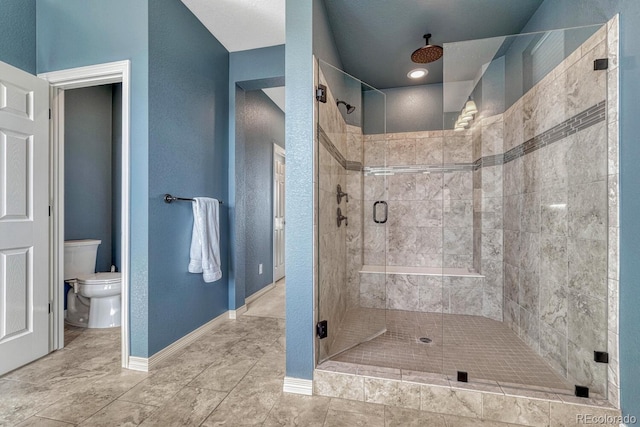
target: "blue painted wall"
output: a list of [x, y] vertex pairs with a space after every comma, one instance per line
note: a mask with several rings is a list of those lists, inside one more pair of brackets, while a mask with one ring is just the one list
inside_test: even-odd
[[295, 378], [312, 379], [314, 365], [313, 270], [313, 237], [314, 193], [313, 176], [314, 164], [313, 141], [314, 114], [313, 65], [312, 57], [313, 49], [313, 30], [315, 26], [312, 0], [286, 0], [286, 59], [285, 63], [287, 120], [285, 125], [287, 154], [286, 183], [287, 228], [285, 257], [287, 278], [286, 301], [286, 376]]
[[[233, 84], [233, 93], [230, 97], [230, 107], [233, 103], [234, 107], [230, 112], [230, 144], [229, 150], [230, 154], [229, 166], [230, 170], [229, 176], [230, 214], [230, 227], [232, 247], [232, 259], [230, 263], [229, 292], [229, 308], [236, 309], [245, 304], [246, 288], [246, 267], [247, 237], [246, 228], [245, 155], [246, 147], [244, 135], [244, 102], [246, 92], [236, 84]], [[233, 67], [233, 54], [231, 54], [231, 63]]]
[[191, 203], [165, 204], [162, 198], [165, 193], [186, 197], [205, 196], [227, 201], [228, 181], [228, 100], [229, 54], [180, 0], [154, 0], [149, 7], [149, 294], [149, 354], [153, 354], [227, 310], [228, 292], [227, 286], [229, 239], [229, 227], [226, 204], [221, 206], [219, 220], [222, 279], [212, 283], [204, 283], [201, 274], [187, 273], [193, 217]]
[[[245, 271], [246, 283], [246, 296], [248, 297], [273, 282], [273, 144], [275, 143], [284, 148], [285, 115], [262, 90], [245, 92], [243, 120], [241, 125], [244, 129], [245, 159], [244, 164], [247, 172], [245, 178], [246, 229], [247, 243]], [[263, 263], [263, 274], [259, 274], [258, 263]]]
[[98, 249], [96, 271], [108, 271], [113, 262], [112, 255], [112, 233], [113, 189], [112, 184], [114, 172], [112, 162], [112, 135], [113, 127], [112, 122], [113, 90], [111, 85], [91, 87], [65, 91], [65, 147], [64, 151], [65, 169], [64, 189], [65, 193], [65, 240], [86, 239], [98, 239], [102, 241]]
[[[507, 109], [520, 98], [537, 83], [533, 79], [530, 61], [531, 49], [541, 41], [542, 35], [532, 30], [533, 34], [527, 34], [511, 37], [504, 43], [509, 45], [507, 50], [504, 56], [505, 60], [505, 109]], [[564, 38], [564, 54], [559, 57], [550, 52], [544, 55], [550, 64], [557, 65], [590, 37], [600, 26], [582, 28], [571, 28], [552, 35]]]
[[149, 209], [148, 136], [149, 128], [148, 109], [149, 105], [148, 90], [148, 37], [148, 0], [64, 0], [38, 0], [36, 10], [36, 66], [38, 73], [127, 59], [131, 61], [130, 157], [131, 161], [130, 192], [131, 241], [130, 248], [131, 267], [130, 278], [130, 346], [132, 356], [148, 357], [148, 270], [148, 236], [149, 232], [148, 215]]
[[313, 52], [318, 58], [339, 69], [343, 69], [343, 65], [337, 48], [332, 30], [330, 25], [326, 7], [323, 0], [312, 0], [313, 28], [312, 40], [313, 46]]
[[[435, 130], [441, 130], [443, 126], [443, 84], [432, 84], [428, 85], [402, 87], [381, 90], [386, 96], [386, 131], [390, 133], [399, 132], [409, 132]], [[384, 99], [379, 92], [367, 91], [364, 95], [364, 124], [363, 133], [368, 134], [382, 133], [384, 129], [379, 118], [384, 117]]]
[[36, 0], [2, 0], [0, 3], [0, 60], [32, 74], [36, 73]]
[[506, 110], [505, 101], [505, 57], [503, 56], [493, 60], [489, 65], [482, 76], [479, 97], [474, 90], [474, 96], [478, 109], [484, 117], [488, 117], [502, 113]]
[[229, 309], [236, 309], [245, 304], [246, 290], [247, 239], [246, 226], [247, 213], [246, 209], [245, 178], [245, 144], [237, 142], [243, 140], [244, 129], [239, 119], [244, 111], [244, 96], [246, 91], [284, 85], [285, 65], [285, 45], [264, 48], [230, 53], [228, 93], [229, 93], [229, 157], [228, 161], [229, 173], [229, 214], [231, 247], [230, 254], [231, 258], [229, 269]]
[[637, 166], [640, 161], [640, 145], [637, 140], [640, 133], [640, 105], [637, 101], [637, 96], [640, 91], [640, 28], [640, 2], [627, 0], [546, 0], [522, 31], [527, 32], [602, 23], [613, 17], [616, 13], [620, 13], [620, 110], [619, 114], [620, 130], [620, 261], [620, 312], [619, 321], [620, 343], [620, 361], [621, 401], [623, 413], [640, 416], [640, 321], [640, 286], [640, 265], [637, 261], [640, 253], [640, 224], [636, 218], [640, 209], [640, 170]]

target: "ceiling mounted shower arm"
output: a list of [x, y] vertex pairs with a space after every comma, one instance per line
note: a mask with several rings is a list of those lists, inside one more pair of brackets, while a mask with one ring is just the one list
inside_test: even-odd
[[426, 42], [425, 46], [421, 47], [413, 52], [411, 55], [411, 60], [416, 63], [421, 63], [421, 64], [433, 62], [439, 60], [443, 55], [443, 49], [441, 46], [433, 45], [429, 45], [429, 40], [432, 36], [431, 33], [428, 33], [423, 36]]

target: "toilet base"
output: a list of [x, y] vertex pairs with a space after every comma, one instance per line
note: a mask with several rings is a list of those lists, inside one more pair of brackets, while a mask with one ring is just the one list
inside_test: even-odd
[[87, 298], [70, 291], [67, 296], [67, 312], [65, 322], [74, 326], [89, 328], [109, 328], [121, 326], [121, 299], [120, 295], [96, 298]]
[[90, 308], [89, 313], [88, 328], [108, 328], [121, 326], [121, 297], [118, 293], [118, 295], [107, 297], [91, 298]]
[[89, 307], [90, 303], [89, 299], [81, 297], [70, 290], [67, 294], [67, 309], [65, 312], [65, 323], [74, 326], [87, 328], [89, 319]]

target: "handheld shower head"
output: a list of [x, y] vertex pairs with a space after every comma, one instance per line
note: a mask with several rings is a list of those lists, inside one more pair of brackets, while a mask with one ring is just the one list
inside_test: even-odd
[[347, 114], [351, 114], [356, 108], [356, 107], [349, 104], [344, 101], [340, 100], [337, 100], [337, 105], [343, 104], [345, 105]]

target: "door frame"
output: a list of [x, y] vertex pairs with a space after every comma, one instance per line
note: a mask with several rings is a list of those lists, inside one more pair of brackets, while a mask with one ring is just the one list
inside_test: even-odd
[[121, 367], [129, 368], [129, 307], [130, 269], [130, 110], [130, 60], [119, 61], [38, 74], [50, 84], [51, 121], [50, 130], [50, 202], [52, 213], [50, 224], [50, 292], [53, 309], [49, 338], [50, 351], [64, 348], [64, 293], [62, 287], [58, 286], [64, 279], [64, 100], [65, 90], [117, 83], [122, 83], [122, 150], [121, 195], [121, 253], [120, 268], [122, 275], [121, 292]]
[[[272, 197], [273, 208], [272, 215], [272, 236], [276, 235], [275, 234], [275, 215], [276, 209], [275, 186], [276, 171], [275, 166], [276, 155], [282, 156], [285, 161], [285, 169], [286, 167], [286, 151], [280, 146], [274, 142], [273, 145], [272, 173], [272, 184], [273, 182]], [[275, 287], [276, 279], [276, 240], [277, 239], [273, 238], [273, 254], [272, 252], [273, 263], [272, 267], [273, 271], [273, 283]], [[285, 194], [286, 192], [286, 180], [285, 182]], [[285, 207], [285, 217], [286, 219], [286, 205]], [[285, 264], [285, 273], [286, 271], [286, 262]], [[285, 224], [283, 226], [287, 223], [285, 219]]]

